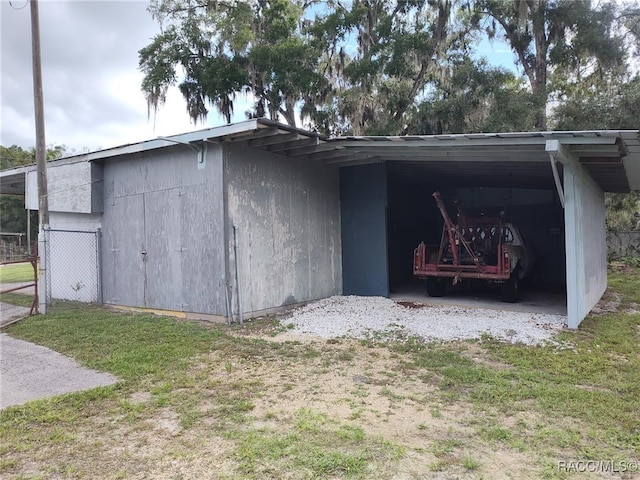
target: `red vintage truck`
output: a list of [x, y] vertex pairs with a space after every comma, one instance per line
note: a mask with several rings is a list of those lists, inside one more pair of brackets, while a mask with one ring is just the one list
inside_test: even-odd
[[454, 200], [458, 209], [457, 223], [453, 222], [449, 216], [439, 193], [434, 191], [433, 195], [444, 221], [440, 245], [428, 246], [422, 241], [414, 251], [413, 274], [419, 278], [426, 279], [427, 293], [435, 298], [445, 294], [447, 280], [454, 285], [466, 279], [478, 280], [501, 286], [502, 299], [506, 302], [516, 302], [518, 298], [519, 282], [530, 273], [533, 261], [533, 255], [519, 230], [512, 223], [507, 223], [501, 218], [478, 217], [474, 218], [466, 215], [458, 202]]

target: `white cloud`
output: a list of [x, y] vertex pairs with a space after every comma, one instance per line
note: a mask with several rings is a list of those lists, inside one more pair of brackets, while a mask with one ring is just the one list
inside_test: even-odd
[[[104, 148], [192, 130], [204, 126], [191, 123], [178, 88], [171, 88], [166, 103], [155, 115], [148, 119], [146, 102], [140, 87], [143, 76], [138, 69], [138, 50], [147, 45], [160, 29], [146, 10], [148, 2], [136, 1], [40, 1], [40, 16], [46, 140], [48, 144], [64, 144], [75, 150]], [[0, 143], [6, 146], [14, 144], [27, 148], [35, 145], [35, 135], [31, 61], [30, 5], [16, 10], [27, 0], [13, 0], [11, 5], [5, 0], [0, 3], [0, 58], [1, 80]], [[219, 124], [223, 122], [217, 115], [211, 114], [209, 124]], [[239, 104], [237, 119], [242, 119], [244, 111]]]

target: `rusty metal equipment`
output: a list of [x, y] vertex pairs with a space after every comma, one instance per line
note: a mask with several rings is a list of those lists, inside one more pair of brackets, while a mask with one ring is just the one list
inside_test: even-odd
[[517, 291], [518, 271], [514, 274], [520, 254], [515, 249], [522, 249], [521, 241], [514, 242], [514, 237], [520, 237], [516, 229], [501, 218], [481, 217], [468, 217], [463, 210], [461, 204], [455, 200], [458, 211], [457, 223], [453, 222], [448, 213], [439, 192], [434, 192], [433, 196], [444, 221], [440, 245], [427, 245], [422, 241], [414, 251], [413, 274], [419, 278], [427, 280], [427, 288], [430, 296], [441, 296], [444, 292], [444, 284], [441, 279], [452, 279], [454, 285], [465, 279], [485, 280], [491, 283], [508, 283], [505, 301], [515, 301]]

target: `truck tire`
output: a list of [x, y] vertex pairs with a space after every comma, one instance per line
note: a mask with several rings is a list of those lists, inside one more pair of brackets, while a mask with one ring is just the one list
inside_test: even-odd
[[508, 303], [515, 303], [518, 301], [519, 289], [519, 273], [517, 269], [512, 272], [510, 277], [508, 281], [503, 284], [501, 292], [502, 301]]
[[446, 286], [444, 282], [440, 279], [436, 278], [427, 278], [426, 283], [426, 287], [428, 295], [432, 297], [441, 297], [444, 295]]

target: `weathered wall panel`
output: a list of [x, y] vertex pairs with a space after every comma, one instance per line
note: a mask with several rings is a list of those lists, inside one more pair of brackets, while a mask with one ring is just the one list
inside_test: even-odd
[[[103, 220], [103, 236], [101, 244], [103, 303], [120, 305], [137, 306], [141, 307], [145, 306], [145, 274], [141, 254], [144, 247], [144, 207], [142, 194], [106, 198]], [[118, 178], [117, 167], [113, 170], [107, 165], [104, 171]]]
[[224, 288], [224, 267], [222, 167], [221, 147], [209, 146], [205, 165], [197, 165], [195, 152], [188, 148], [178, 146], [123, 157], [105, 162], [104, 173], [103, 264], [103, 289], [105, 303], [219, 315], [227, 315]]
[[605, 208], [603, 192], [582, 172], [577, 171], [571, 166], [565, 165], [564, 170], [565, 213], [567, 284], [567, 311], [569, 328], [577, 328], [584, 318], [599, 300], [605, 291], [607, 282]]
[[[214, 165], [219, 171], [208, 183], [190, 186], [184, 190], [180, 198], [181, 210], [180, 216], [182, 237], [180, 244], [181, 252], [180, 256], [182, 276], [182, 300], [185, 304], [184, 310], [196, 312], [214, 313], [226, 316], [225, 277], [225, 265], [223, 235], [224, 230], [222, 204], [222, 165], [221, 161]], [[188, 272], [199, 272], [199, 275], [192, 275]]]
[[[102, 179], [102, 165], [86, 162], [77, 162], [57, 165], [50, 164], [47, 170], [48, 182], [48, 197], [49, 211], [54, 212], [87, 213], [98, 213], [102, 211], [103, 184]], [[27, 209], [38, 210], [39, 206], [38, 202], [37, 171], [31, 171], [26, 173], [25, 204]]]
[[49, 224], [50, 228], [55, 229], [77, 230], [84, 231], [94, 231], [101, 227], [102, 214], [79, 214], [63, 212], [50, 212], [50, 220]]
[[225, 149], [225, 177], [228, 181], [227, 190], [230, 272], [233, 283], [233, 311], [237, 311], [237, 291], [234, 278], [236, 265], [233, 244], [233, 225], [237, 227], [240, 294], [243, 314], [325, 297], [342, 292], [339, 179], [337, 168], [324, 165], [320, 162], [295, 160], [290, 158], [244, 147], [240, 145], [227, 145]]
[[180, 228], [180, 218], [181, 214], [179, 188], [166, 189], [151, 191], [144, 194], [145, 208], [145, 228], [146, 232], [145, 253], [142, 259], [145, 264], [146, 284], [146, 300], [148, 305], [154, 308], [183, 310], [184, 306], [182, 295], [181, 242], [183, 233]]

